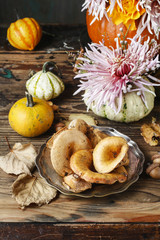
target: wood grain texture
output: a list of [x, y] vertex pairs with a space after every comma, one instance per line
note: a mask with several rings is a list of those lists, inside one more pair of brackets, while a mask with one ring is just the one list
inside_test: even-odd
[[[3, 240], [11, 240], [9, 239], [15, 240], [19, 239], [24, 240], [54, 240], [52, 239], [61, 240], [76, 240], [74, 239], [81, 240], [100, 240], [98, 239], [105, 240], [131, 240], [135, 239], [140, 240], [159, 240], [159, 226], [154, 226], [150, 224], [138, 224], [140, 225], [134, 224], [93, 224], [92, 223], [86, 224], [76, 224], [72, 225], [68, 224], [58, 224], [56, 225], [39, 223], [41, 224], [12, 224], [4, 223], [6, 224], [1, 223], [0, 225], [2, 234], [1, 235]], [[17, 237], [21, 234], [21, 238]], [[23, 232], [23, 235], [20, 233]]]
[[[76, 33], [73, 42], [70, 36], [68, 26], [66, 41], [73, 49], [65, 48], [54, 41], [47, 47], [46, 41], [35, 50], [30, 52], [18, 51], [7, 44], [5, 39], [0, 39], [2, 46], [0, 50], [0, 151], [1, 155], [8, 153], [8, 146], [4, 136], [6, 136], [11, 146], [18, 142], [25, 143], [32, 142], [36, 147], [38, 152], [40, 147], [54, 131], [54, 124], [48, 132], [36, 138], [26, 138], [19, 135], [10, 128], [8, 121], [8, 112], [14, 102], [24, 96], [26, 81], [31, 70], [37, 71], [41, 70], [42, 66], [45, 61], [51, 60], [55, 62], [61, 71], [63, 80], [66, 88], [63, 94], [52, 102], [59, 106], [59, 113], [55, 114], [55, 122], [67, 117], [72, 113], [82, 113], [87, 114], [95, 118], [100, 126], [110, 126], [127, 135], [138, 144], [145, 156], [145, 162], [143, 172], [138, 181], [131, 186], [127, 191], [107, 197], [99, 198], [83, 198], [66, 196], [59, 193], [57, 197], [50, 204], [39, 207], [32, 205], [22, 212], [15, 200], [12, 197], [11, 185], [17, 177], [9, 175], [0, 170], [0, 217], [1, 227], [0, 239], [58, 239], [95, 239], [116, 239], [117, 233], [120, 239], [132, 239], [133, 235], [137, 234], [135, 239], [151, 239], [158, 240], [160, 237], [159, 227], [160, 219], [160, 181], [152, 179], [146, 175], [145, 170], [150, 161], [151, 156], [156, 152], [160, 150], [160, 146], [151, 147], [145, 143], [141, 135], [140, 128], [143, 123], [151, 122], [152, 117], [156, 117], [160, 123], [160, 110], [159, 105], [160, 99], [159, 95], [157, 96], [154, 109], [147, 117], [137, 122], [127, 124], [114, 122], [94, 115], [91, 111], [86, 112], [86, 107], [83, 102], [80, 94], [73, 96], [73, 94], [77, 88], [78, 80], [74, 80], [74, 76], [72, 62], [70, 55], [71, 53], [76, 55], [80, 48], [80, 44], [79, 34]], [[66, 35], [66, 30], [64, 26], [43, 26], [49, 29], [59, 29], [62, 40]], [[76, 27], [71, 27], [70, 32], [76, 32]], [[81, 28], [77, 25], [77, 33]], [[37, 222], [28, 226], [29, 222]], [[6, 28], [0, 28], [4, 33]], [[28, 234], [27, 238], [21, 232]], [[31, 228], [33, 233], [27, 230]], [[10, 223], [15, 221], [15, 225]], [[16, 222], [21, 222], [21, 224], [16, 224]], [[8, 78], [3, 76], [7, 74]], [[157, 93], [160, 90], [156, 89]], [[152, 231], [152, 236], [149, 235]]]

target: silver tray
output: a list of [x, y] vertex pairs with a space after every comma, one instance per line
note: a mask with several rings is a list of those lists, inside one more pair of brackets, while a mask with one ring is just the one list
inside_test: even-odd
[[113, 128], [107, 127], [98, 127], [96, 126], [99, 130], [104, 132], [111, 136], [119, 136], [124, 138], [127, 140], [129, 147], [129, 153], [128, 151], [130, 163], [128, 167], [127, 168], [128, 174], [128, 178], [126, 182], [122, 183], [117, 182], [111, 185], [101, 184], [93, 184], [92, 188], [83, 192], [79, 193], [75, 193], [70, 191], [64, 187], [62, 177], [57, 174], [53, 168], [50, 159], [50, 150], [46, 147], [46, 143], [41, 146], [39, 153], [36, 159], [36, 165], [38, 169], [39, 173], [47, 182], [50, 185], [62, 193], [66, 195], [70, 195], [88, 198], [91, 197], [102, 197], [107, 196], [113, 194], [120, 193], [128, 189], [129, 185], [130, 186], [138, 180], [140, 174], [142, 173], [144, 161], [145, 159], [143, 154], [140, 150], [137, 144], [133, 141], [127, 136], [119, 132]]

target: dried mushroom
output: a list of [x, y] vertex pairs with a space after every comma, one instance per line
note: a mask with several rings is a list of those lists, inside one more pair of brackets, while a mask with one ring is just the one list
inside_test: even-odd
[[[59, 123], [60, 128], [48, 141], [46, 145], [50, 152], [50, 157], [53, 168], [57, 174], [63, 178], [63, 184], [68, 190], [72, 192], [79, 193], [88, 189], [92, 188], [92, 184], [113, 184], [116, 182], [122, 183], [126, 181], [128, 176], [128, 172], [127, 167], [129, 163], [128, 152], [129, 147], [127, 141], [121, 137], [111, 136], [89, 125], [86, 121], [81, 118], [76, 118], [71, 121], [65, 128], [62, 123]], [[110, 160], [111, 164], [110, 163], [108, 167], [109, 158], [107, 163], [106, 162], [107, 168], [104, 172], [97, 170], [93, 160], [93, 153], [96, 146], [102, 146], [102, 147], [101, 150], [105, 148], [105, 150], [100, 154], [101, 158], [104, 152], [105, 159], [110, 157], [110, 152], [112, 152], [113, 159]], [[97, 162], [104, 170], [104, 164]], [[97, 157], [99, 157], [99, 152], [98, 150]], [[105, 146], [101, 145], [105, 142]]]
[[64, 180], [63, 185], [71, 191], [77, 193], [84, 191], [91, 188], [92, 186], [92, 184], [82, 179], [77, 175], [74, 173], [72, 174], [71, 174], [67, 176], [66, 176], [63, 178], [63, 182]]
[[51, 150], [51, 160], [53, 167], [57, 173], [61, 176], [65, 177], [67, 173], [68, 174], [72, 173], [72, 170], [70, 168], [69, 164], [69, 160], [72, 154], [77, 151], [81, 149], [89, 149], [91, 148], [91, 144], [89, 140], [85, 134], [80, 131], [76, 129], [66, 129], [66, 130], [59, 132], [53, 142], [53, 144]]
[[71, 156], [70, 160], [70, 164], [71, 168], [75, 174], [76, 174], [86, 181], [90, 183], [108, 184], [112, 184], [116, 182], [117, 181], [121, 183], [126, 181], [127, 179], [127, 173], [126, 169], [122, 166], [107, 174], [100, 173], [98, 172], [92, 171], [93, 158], [92, 154], [92, 150], [84, 149], [86, 150], [80, 150], [76, 152]]

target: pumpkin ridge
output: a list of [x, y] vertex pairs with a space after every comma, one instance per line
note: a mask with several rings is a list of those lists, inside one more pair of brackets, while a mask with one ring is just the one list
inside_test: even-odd
[[31, 82], [31, 79], [33, 80], [36, 76], [36, 75], [35, 73], [32, 77], [32, 78], [27, 81], [26, 85], [28, 88]]
[[28, 23], [25, 17], [23, 20], [23, 21], [26, 25], [28, 29], [29, 33], [30, 34], [32, 39], [32, 43], [30, 47], [31, 50], [34, 48], [35, 44], [36, 41], [35, 41], [32, 29]]
[[33, 81], [36, 77], [36, 75], [37, 74], [33, 75], [31, 79], [30, 79], [26, 82], [26, 86], [27, 90], [29, 89], [31, 82], [32, 84], [32, 79]]
[[64, 90], [64, 85], [60, 79], [58, 78], [60, 77], [58, 77], [54, 74], [51, 72], [50, 73], [58, 82], [60, 84], [61, 90]]
[[36, 30], [35, 42], [39, 42], [39, 38], [40, 39], [38, 35], [39, 35], [39, 27], [38, 29], [36, 22], [32, 19], [34, 18], [30, 18], [30, 20], [34, 26]]
[[19, 49], [21, 49], [13, 40], [11, 36], [10, 29], [8, 29], [7, 34], [7, 36], [9, 40], [12, 44], [13, 46]]
[[51, 79], [48, 75], [47, 73], [47, 76], [49, 80], [49, 82], [53, 90], [52, 96], [53, 95], [55, 94], [55, 90], [54, 85]]
[[35, 20], [36, 19], [31, 18], [31, 20], [35, 27], [37, 31], [36, 30], [37, 40], [35, 41], [39, 42], [41, 38], [41, 34], [42, 34], [41, 30], [39, 26]]
[[38, 97], [36, 93], [36, 90], [38, 82], [39, 81], [42, 74], [43, 73], [40, 73], [35, 84], [34, 93], [35, 96]]
[[20, 33], [22, 32], [18, 30], [17, 26], [17, 22], [15, 22], [14, 25], [16, 33], [17, 34], [20, 36], [22, 42], [29, 48], [30, 48], [30, 47], [27, 42], [26, 42], [24, 37], [22, 33]]

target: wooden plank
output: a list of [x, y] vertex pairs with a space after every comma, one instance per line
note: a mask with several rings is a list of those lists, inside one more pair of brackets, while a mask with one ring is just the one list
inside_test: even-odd
[[131, 240], [135, 239], [148, 240], [159, 240], [159, 235], [160, 225], [156, 223], [155, 227], [150, 224], [138, 224], [140, 225], [134, 224], [101, 224], [99, 225], [90, 223], [88, 224], [73, 224], [75, 225], [67, 224], [59, 224], [55, 225], [51, 224], [35, 224], [31, 223], [25, 224], [10, 224], [6, 223], [4, 224], [0, 223], [1, 231], [1, 235], [2, 239], [8, 240], [12, 239], [13, 240], [38, 240], [36, 239], [47, 240], [45, 239], [52, 240], [54, 239], [59, 240], [76, 240], [74, 239], [83, 240], [100, 240], [98, 239], [105, 240]]
[[32, 205], [30, 207], [23, 211], [19, 209], [17, 204], [11, 196], [11, 185], [16, 178], [6, 176], [1, 173], [0, 190], [0, 221], [3, 222], [50, 222], [55, 223], [60, 222], [81, 223], [88, 222], [99, 223], [106, 222], [104, 223], [117, 222], [122, 223], [126, 222], [131, 222], [135, 223], [140, 222], [144, 223], [146, 222], [155, 223], [160, 221], [160, 211], [159, 213], [160, 205], [159, 201], [160, 195], [160, 189], [159, 184], [151, 180], [147, 179], [141, 179], [133, 186], [129, 188], [126, 192], [102, 198], [90, 198], [90, 199], [75, 197], [66, 196], [59, 194], [50, 204], [39, 207]]

